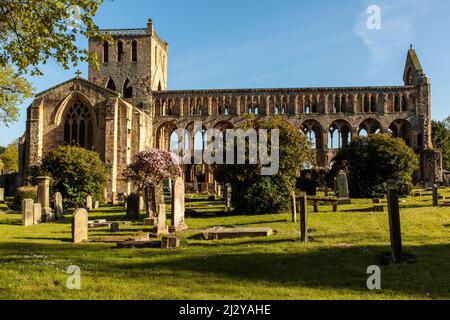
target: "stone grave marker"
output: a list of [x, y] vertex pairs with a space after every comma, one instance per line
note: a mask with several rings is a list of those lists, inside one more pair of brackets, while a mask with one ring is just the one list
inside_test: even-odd
[[86, 210], [88, 211], [92, 211], [93, 209], [93, 201], [92, 196], [88, 195], [86, 198]]
[[111, 233], [115, 233], [119, 232], [119, 223], [115, 222], [112, 222], [111, 224], [110, 231]]
[[401, 231], [400, 214], [398, 192], [398, 187], [396, 183], [391, 180], [388, 184], [388, 200], [389, 222], [390, 229], [391, 249], [391, 253], [392, 259], [394, 263], [401, 263], [404, 257], [403, 254], [402, 238]]
[[139, 207], [140, 203], [140, 198], [137, 194], [132, 194], [127, 197], [127, 199], [126, 218], [130, 220], [135, 221], [140, 219], [140, 212]]
[[165, 236], [162, 238], [161, 247], [164, 249], [173, 249], [178, 248], [180, 244], [180, 240], [178, 238], [171, 236]]
[[53, 219], [53, 215], [52, 211], [50, 207], [50, 178], [48, 177], [39, 177], [37, 178], [38, 188], [38, 201], [41, 205], [42, 209], [42, 215], [46, 217], [44, 218], [46, 221], [50, 221]]
[[72, 242], [74, 243], [78, 243], [88, 241], [88, 211], [85, 209], [81, 208], [76, 210], [75, 209], [72, 220]]
[[25, 226], [30, 226], [34, 224], [34, 200], [32, 199], [24, 199], [22, 202], [22, 225]]
[[173, 184], [172, 201], [172, 218], [170, 230], [171, 233], [188, 229], [187, 225], [185, 223], [185, 185], [183, 180], [180, 176], [174, 180]]
[[339, 173], [337, 180], [338, 187], [339, 193], [339, 204], [343, 205], [347, 204], [351, 204], [351, 200], [349, 196], [348, 180], [347, 175], [342, 169]]
[[94, 209], [99, 209], [100, 205], [99, 201], [95, 201], [94, 204]]
[[60, 192], [56, 192], [54, 196], [54, 200], [55, 208], [56, 219], [60, 220], [61, 218], [62, 220], [64, 212], [63, 205], [63, 198], [61, 193]]
[[38, 224], [42, 223], [42, 209], [41, 204], [37, 203], [34, 203], [33, 208], [33, 224]]
[[0, 203], [4, 203], [5, 199], [4, 198], [4, 188], [0, 188]]
[[154, 229], [153, 232], [154, 234], [158, 236], [162, 234], [164, 234], [168, 232], [168, 228], [166, 225], [166, 205], [164, 204], [160, 204], [158, 210], [158, 217], [157, 224]]
[[435, 207], [439, 206], [439, 201], [438, 196], [439, 198], [438, 191], [438, 187], [435, 183], [433, 186], [432, 192], [433, 198], [433, 206]]
[[300, 224], [301, 242], [308, 242], [308, 238], [307, 219], [307, 195], [305, 192], [301, 192], [303, 193], [300, 193], [299, 201], [300, 217]]

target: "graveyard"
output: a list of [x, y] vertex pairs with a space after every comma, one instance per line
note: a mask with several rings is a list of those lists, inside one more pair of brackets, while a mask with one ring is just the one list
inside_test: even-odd
[[[186, 194], [185, 201], [186, 214], [185, 223], [188, 228], [175, 231], [171, 236], [179, 241], [173, 249], [162, 248], [161, 242], [165, 232], [149, 238], [155, 227], [143, 224], [144, 212], [140, 212], [140, 220], [128, 220], [124, 202], [114, 206], [93, 204], [83, 223], [92, 225], [82, 237], [81, 242], [74, 241], [72, 228], [73, 210], [65, 210], [63, 219], [24, 226], [22, 214], [10, 211], [5, 204], [0, 204], [0, 299], [245, 299], [351, 299], [448, 299], [450, 257], [450, 209], [442, 198], [450, 196], [450, 189], [439, 189], [440, 201], [435, 207], [430, 191], [414, 190], [413, 196], [399, 198], [404, 251], [417, 257], [414, 263], [389, 264], [382, 259], [390, 250], [390, 233], [386, 199], [351, 199], [351, 204], [339, 204], [336, 209], [329, 203], [317, 201], [315, 211], [314, 200], [306, 201], [308, 242], [301, 242], [300, 213], [293, 219], [292, 213], [259, 215], [243, 215], [225, 212], [225, 199], [221, 197], [212, 198], [206, 194]], [[367, 290], [367, 267], [380, 264], [382, 272], [382, 290]], [[81, 273], [81, 290], [69, 290], [66, 286], [68, 266], [79, 266]], [[230, 229], [259, 231], [259, 234], [242, 234], [235, 237], [221, 236]], [[167, 228], [171, 226], [171, 201], [166, 197]], [[146, 246], [122, 246], [118, 244], [135, 239]], [[383, 212], [375, 212], [374, 203], [385, 207]]]

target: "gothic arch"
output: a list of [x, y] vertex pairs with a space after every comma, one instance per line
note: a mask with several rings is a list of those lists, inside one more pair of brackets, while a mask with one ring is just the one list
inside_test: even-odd
[[323, 128], [319, 122], [315, 120], [306, 120], [306, 121], [302, 123], [301, 129], [302, 133], [306, 136], [308, 140], [311, 144], [313, 148], [319, 150], [323, 149]]
[[108, 89], [116, 92], [117, 90], [117, 88], [113, 79], [110, 77], [106, 85], [107, 90]]
[[412, 146], [412, 127], [409, 121], [402, 119], [398, 119], [391, 123], [389, 129], [393, 136], [398, 138], [402, 138], [408, 146]]
[[74, 101], [78, 100], [84, 104], [88, 108], [90, 113], [91, 113], [92, 118], [95, 125], [98, 123], [96, 114], [93, 109], [93, 105], [90, 99], [85, 95], [81, 92], [77, 91], [68, 95], [62, 102], [57, 109], [54, 120], [53, 124], [56, 126], [60, 126], [62, 122], [64, 116], [70, 106]]
[[156, 132], [156, 148], [161, 150], [165, 150], [167, 151], [171, 149], [171, 140], [173, 132], [177, 130], [177, 125], [173, 122], [168, 122], [161, 124], [158, 128]]
[[369, 119], [365, 119], [359, 126], [358, 131], [358, 135], [362, 135], [360, 134], [365, 131], [368, 135], [372, 134], [376, 134], [382, 132], [383, 129], [381, 124], [378, 120], [371, 118], [367, 118]]
[[335, 120], [330, 126], [328, 132], [329, 137], [328, 140], [328, 147], [333, 150], [340, 149], [346, 146], [351, 142], [352, 136], [352, 131], [350, 123], [345, 120]]
[[123, 98], [128, 99], [134, 98], [133, 97], [133, 86], [131, 84], [130, 80], [127, 78], [124, 83], [123, 88]]

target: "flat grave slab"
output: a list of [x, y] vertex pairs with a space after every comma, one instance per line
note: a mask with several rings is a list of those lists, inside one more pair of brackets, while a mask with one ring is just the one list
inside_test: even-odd
[[202, 236], [204, 240], [213, 240], [230, 239], [250, 237], [268, 237], [273, 235], [274, 230], [268, 227], [256, 228], [232, 228], [214, 227], [203, 232]]
[[121, 249], [132, 248], [161, 248], [161, 241], [133, 241], [135, 240], [131, 241], [119, 242], [117, 244], [117, 248]]

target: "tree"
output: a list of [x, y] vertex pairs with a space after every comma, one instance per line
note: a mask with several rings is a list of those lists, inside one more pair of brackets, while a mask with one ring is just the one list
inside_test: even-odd
[[174, 153], [161, 150], [144, 150], [136, 155], [133, 162], [128, 167], [124, 175], [127, 180], [134, 183], [139, 190], [139, 192], [144, 192], [147, 216], [152, 217], [156, 212], [156, 207], [155, 190], [164, 180], [179, 177], [182, 173], [179, 160]]
[[1, 162], [0, 166], [4, 167], [0, 171], [2, 170], [4, 174], [10, 174], [15, 173], [19, 171], [19, 160], [18, 145], [18, 141], [15, 141], [6, 147], [0, 157], [1, 157]]
[[43, 175], [48, 175], [52, 178], [51, 185], [53, 192], [59, 191], [63, 196], [66, 207], [78, 207], [84, 204], [87, 196], [90, 195], [97, 200], [103, 199], [103, 194], [109, 172], [97, 153], [83, 148], [66, 146], [61, 146], [49, 152], [44, 155], [40, 169], [36, 174]]
[[94, 54], [90, 54], [87, 49], [81, 49], [76, 46], [76, 37], [80, 34], [88, 38], [95, 37], [103, 39], [107, 36], [102, 35], [92, 19], [96, 14], [103, 0], [86, 0], [82, 1], [64, 0], [48, 0], [44, 1], [34, 0], [0, 0], [0, 66], [5, 67], [11, 63], [20, 73], [27, 72], [31, 66], [33, 75], [41, 75], [38, 65], [46, 63], [49, 58], [53, 58], [67, 70], [71, 65], [77, 66], [79, 61], [89, 61], [93, 66], [98, 66], [98, 59]]
[[93, 22], [92, 18], [97, 12], [104, 0], [86, 0], [82, 1], [66, 0], [0, 0], [0, 122], [7, 126], [18, 119], [18, 105], [32, 96], [32, 87], [22, 75], [31, 71], [31, 75], [42, 75], [38, 65], [45, 64], [51, 58], [68, 70], [70, 66], [77, 66], [80, 61], [87, 61], [95, 68], [99, 67], [98, 59], [95, 53], [90, 53], [85, 49], [78, 48], [76, 44], [76, 37], [80, 34], [89, 38], [96, 37], [102, 40], [108, 40], [109, 36], [101, 34], [98, 28]]
[[[264, 214], [271, 213], [278, 213], [283, 211], [289, 207], [291, 192], [295, 189], [296, 179], [301, 170], [312, 166], [315, 162], [315, 154], [310, 144], [305, 136], [295, 127], [281, 117], [278, 116], [270, 119], [260, 119], [253, 116], [249, 116], [244, 120], [243, 124], [236, 129], [248, 130], [253, 128], [257, 131], [264, 129], [270, 130], [275, 129], [279, 129], [279, 161], [280, 167], [278, 173], [272, 176], [261, 176], [261, 169], [262, 165], [260, 161], [255, 165], [239, 165], [235, 164], [219, 165], [214, 165], [214, 172], [217, 181], [223, 184], [230, 184], [232, 189], [232, 205], [235, 211], [242, 213]], [[272, 138], [269, 138], [269, 145], [268, 150], [271, 149]], [[248, 141], [246, 144], [248, 158]], [[230, 148], [229, 144], [226, 148]]]
[[446, 122], [432, 121], [432, 125], [433, 145], [436, 149], [442, 152], [443, 160], [443, 166], [445, 170], [450, 170], [450, 133], [449, 128]]
[[27, 99], [32, 97], [32, 88], [30, 83], [24, 78], [17, 75], [12, 67], [8, 66], [0, 66], [0, 122], [7, 126], [13, 122], [17, 121], [19, 111], [17, 106], [22, 103]]
[[378, 134], [365, 137], [359, 137], [355, 139], [347, 146], [340, 150], [333, 160], [333, 164], [332, 172], [335, 177], [341, 169], [348, 172], [349, 187], [351, 196], [355, 198], [374, 197], [381, 193], [386, 192], [388, 180], [392, 179], [396, 180], [399, 184], [411, 187], [412, 183], [412, 174], [417, 168], [419, 163], [417, 157], [411, 148], [407, 146], [403, 140], [399, 138], [394, 138], [386, 134]]

